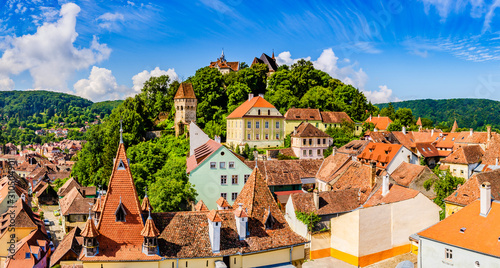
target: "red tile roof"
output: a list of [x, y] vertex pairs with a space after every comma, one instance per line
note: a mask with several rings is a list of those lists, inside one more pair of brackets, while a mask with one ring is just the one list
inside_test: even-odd
[[291, 195], [292, 200], [295, 210], [300, 212], [309, 213], [313, 211], [318, 215], [325, 215], [349, 212], [361, 206], [366, 200], [368, 193], [363, 193], [357, 188], [350, 188], [337, 191], [328, 191], [319, 193], [319, 209], [316, 210], [314, 202], [314, 193], [295, 193]]
[[216, 202], [217, 205], [224, 208], [226, 207], [230, 207], [229, 203], [227, 202], [225, 198], [221, 196]]
[[330, 136], [324, 132], [320, 130], [311, 124], [307, 122], [301, 122], [297, 128], [296, 127], [296, 132], [292, 133], [291, 137], [318, 137], [322, 138], [324, 137], [329, 138]]
[[492, 133], [492, 136], [490, 140], [487, 144], [484, 156], [483, 155], [482, 162], [480, 163], [487, 165], [496, 165], [498, 161], [496, 159], [500, 160], [500, 135], [496, 134], [497, 133]]
[[218, 210], [211, 210], [207, 215], [208, 220], [210, 220], [212, 222], [222, 222], [222, 220], [217, 211]]
[[417, 149], [423, 157], [435, 157], [440, 156], [440, 154], [438, 150], [430, 143], [417, 143], [415, 144]]
[[64, 196], [71, 191], [73, 187], [77, 187], [78, 189], [82, 186], [72, 177], [66, 181], [59, 189], [57, 193], [60, 197]]
[[[491, 209], [486, 217], [480, 215], [480, 200], [477, 200], [450, 216], [421, 232], [417, 235], [436, 241], [450, 245], [493, 256], [500, 257], [500, 249], [499, 245], [500, 230], [497, 225], [500, 221], [500, 203], [493, 201], [491, 205]], [[463, 232], [460, 231], [462, 228]]]
[[287, 121], [295, 120], [302, 121], [310, 120], [313, 121], [322, 121], [321, 113], [319, 109], [303, 108], [290, 108], [285, 114], [284, 116]]
[[406, 187], [410, 185], [413, 181], [419, 177], [426, 168], [429, 169], [428, 167], [414, 164], [411, 164], [406, 162], [402, 162], [393, 172], [390, 176], [398, 185], [406, 186]]
[[327, 183], [334, 179], [341, 168], [348, 166], [347, 163], [352, 159], [350, 155], [339, 153], [333, 154], [325, 158], [321, 166], [316, 175], [316, 178], [322, 181]]
[[[369, 162], [374, 161], [377, 163], [377, 167], [384, 169], [388, 166], [387, 165], [391, 162], [398, 152], [401, 149], [402, 145], [396, 144], [374, 143], [370, 142], [363, 151], [358, 157], [358, 158]], [[384, 165], [381, 164], [384, 163]]]
[[209, 66], [209, 67], [214, 68], [215, 66], [219, 66], [220, 69], [228, 68], [232, 70], [233, 71], [238, 71], [239, 69], [239, 62], [228, 62], [224, 60], [219, 59], [215, 62], [211, 62]]
[[151, 205], [148, 197], [147, 194], [146, 194], [141, 205], [141, 211], [144, 212], [153, 211], [153, 209]]
[[455, 151], [447, 157], [440, 162], [444, 163], [465, 164], [471, 164], [480, 162], [482, 157], [484, 153], [483, 149], [478, 145], [468, 145], [470, 146], [465, 146], [461, 147]]
[[188, 174], [192, 171], [197, 167], [206, 159], [213, 153], [222, 146], [221, 144], [214, 141], [214, 140], [210, 139], [209, 141], [202, 145], [197, 148], [194, 149], [194, 154], [189, 157], [186, 161], [186, 167], [187, 165], [186, 171]]
[[444, 199], [445, 202], [459, 205], [464, 206], [468, 205], [480, 197], [480, 187], [483, 182], [489, 182], [491, 186], [491, 191], [492, 197], [496, 200], [500, 200], [500, 170], [495, 170], [493, 171], [483, 172], [475, 174], [464, 183], [464, 185], [459, 186], [453, 193]]
[[196, 97], [191, 83], [181, 83], [175, 95], [174, 99], [196, 99]]
[[364, 205], [364, 207], [369, 207], [378, 205], [398, 202], [414, 198], [419, 194], [419, 191], [412, 189], [393, 184], [390, 184], [389, 189], [389, 193], [382, 197], [382, 186], [380, 186], [378, 190], [372, 195]]
[[344, 112], [339, 112], [323, 111], [325, 112], [321, 112], [322, 120], [323, 123], [329, 123], [327, 124], [333, 123], [340, 124], [344, 122], [353, 122], [351, 118]]
[[337, 152], [345, 154], [348, 154], [352, 156], [356, 156], [360, 154], [369, 143], [369, 141], [367, 140], [354, 140], [350, 142], [338, 149]]
[[[300, 160], [283, 160], [261, 161], [257, 161], [259, 169], [264, 175], [268, 185], [270, 186], [283, 185], [293, 185], [302, 184], [301, 178], [314, 178], [323, 160], [319, 159], [315, 160], [304, 159]], [[252, 169], [255, 167], [255, 161], [245, 161], [245, 164]]]
[[376, 129], [381, 130], [386, 130], [389, 124], [393, 122], [392, 121], [389, 117], [378, 116], [380, 117], [374, 117], [370, 116], [365, 122], [372, 123], [374, 124]]
[[141, 235], [144, 237], [158, 237], [160, 234], [159, 230], [157, 229], [151, 216], [149, 216], [146, 221], [143, 230], [141, 231]]
[[62, 216], [68, 216], [74, 214], [86, 214], [89, 212], [89, 208], [93, 208], [92, 207], [95, 201], [93, 198], [86, 198], [82, 196], [78, 189], [75, 186], [72, 190], [61, 199], [59, 200], [61, 211]]
[[202, 200], [199, 200], [197, 204], [195, 206], [195, 211], [208, 211], [208, 208], [207, 207]]
[[86, 222], [84, 229], [81, 232], [81, 236], [84, 237], [94, 238], [100, 235], [94, 224], [93, 218], [89, 217]]
[[372, 185], [372, 169], [369, 165], [364, 165], [358, 162], [352, 161], [343, 173], [339, 175], [330, 182], [333, 191], [341, 190], [345, 189], [356, 188], [361, 189], [362, 193], [368, 192], [369, 194], [376, 185]]
[[79, 227], [75, 227], [67, 234], [64, 237], [50, 257], [50, 267], [52, 267], [60, 262], [63, 258], [68, 259], [72, 259], [76, 260], [79, 255], [81, 251], [82, 245], [76, 237], [80, 236], [81, 231]]
[[246, 101], [237, 108], [229, 115], [225, 118], [241, 118], [245, 116], [252, 108], [276, 108], [266, 100], [260, 96], [256, 96], [251, 99]]

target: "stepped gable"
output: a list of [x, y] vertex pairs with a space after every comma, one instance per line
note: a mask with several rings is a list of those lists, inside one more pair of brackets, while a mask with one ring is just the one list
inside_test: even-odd
[[181, 83], [175, 95], [174, 99], [196, 99], [196, 97], [191, 83]]
[[[136, 189], [132, 178], [124, 144], [121, 142], [118, 147], [117, 155], [114, 162], [113, 169], [109, 182], [107, 194], [102, 202], [102, 212], [100, 216], [97, 228], [100, 235], [97, 239], [99, 243], [99, 253], [93, 257], [85, 257], [82, 253], [79, 260], [88, 261], [98, 261], [157, 260], [161, 258], [156, 255], [152, 256], [148, 256], [142, 252], [143, 236], [140, 234], [144, 227], [141, 214], [141, 208]], [[124, 222], [116, 220], [116, 214], [119, 206], [124, 208], [126, 213]]]

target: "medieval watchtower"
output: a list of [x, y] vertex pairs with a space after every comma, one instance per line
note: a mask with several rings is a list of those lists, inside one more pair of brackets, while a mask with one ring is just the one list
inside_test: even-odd
[[175, 136], [183, 135], [185, 127], [189, 125], [190, 121], [196, 123], [196, 118], [197, 100], [191, 83], [181, 83], [178, 90], [175, 95], [174, 100], [175, 110], [176, 108], [175, 117]]

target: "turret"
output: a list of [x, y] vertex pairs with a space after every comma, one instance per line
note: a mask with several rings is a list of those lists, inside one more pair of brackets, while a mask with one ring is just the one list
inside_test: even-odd
[[240, 241], [241, 240], [245, 240], [248, 230], [248, 216], [246, 212], [242, 207], [243, 203], [239, 203], [238, 206], [239, 206], [235, 211], [234, 209], [235, 220]]
[[147, 255], [155, 255], [159, 253], [158, 248], [158, 237], [160, 233], [158, 229], [157, 229], [151, 216], [150, 209], [149, 211], [149, 215], [141, 232], [141, 234], [144, 238], [142, 252]]
[[81, 233], [81, 235], [83, 238], [83, 247], [84, 255], [87, 257], [92, 257], [96, 255], [99, 251], [99, 244], [97, 240], [98, 235], [99, 237], [99, 232], [95, 226], [91, 216], [90, 209], [89, 210], [89, 216], [86, 223], [84, 228]]

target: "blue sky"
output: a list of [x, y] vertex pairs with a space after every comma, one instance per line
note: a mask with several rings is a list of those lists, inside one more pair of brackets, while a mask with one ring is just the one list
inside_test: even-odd
[[40, 0], [10, 1], [0, 0], [0, 90], [47, 89], [75, 94], [97, 101], [122, 98], [138, 93], [143, 82], [153, 75], [167, 74], [173, 79], [184, 80], [219, 56], [223, 47], [228, 61], [243, 61], [249, 63], [263, 52], [270, 54], [274, 50], [280, 64], [290, 64], [301, 58], [309, 59], [320, 69], [363, 90], [369, 99], [375, 102], [428, 98], [486, 98], [500, 100], [500, 15], [500, 1], [462, 1], [440, 0], [403, 1], [395, 0], [371, 1], [284, 1], [280, 0], [248, 1], [239, 0], [151, 1], [49, 1]]

